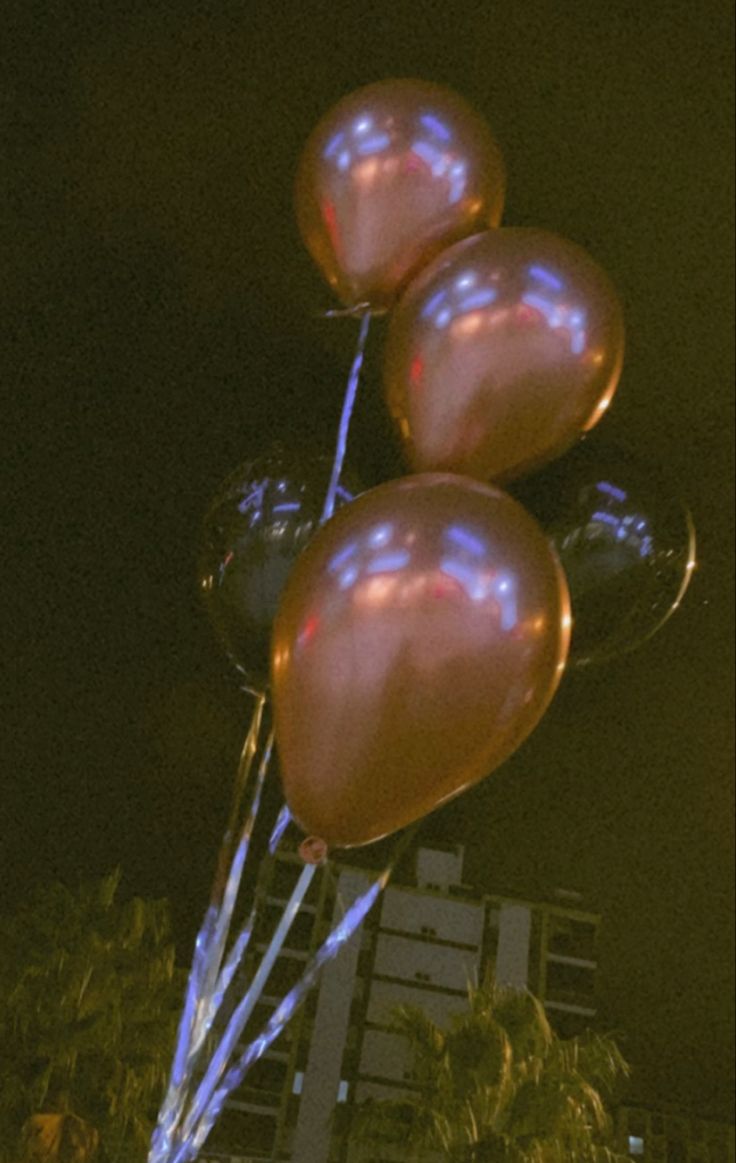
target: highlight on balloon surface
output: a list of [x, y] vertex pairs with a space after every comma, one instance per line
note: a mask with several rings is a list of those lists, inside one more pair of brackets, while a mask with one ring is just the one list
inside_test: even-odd
[[[297, 558], [319, 524], [331, 477], [332, 457], [299, 453], [275, 443], [267, 453], [240, 466], [223, 482], [210, 505], [204, 521], [198, 572], [199, 590], [212, 623], [231, 661], [250, 686], [263, 690], [268, 681], [271, 627], [282, 589]], [[350, 473], [335, 489], [336, 508], [350, 501], [360, 487]]]
[[614, 395], [623, 362], [624, 328], [620, 302], [606, 274], [580, 246], [539, 229], [503, 227], [467, 238], [442, 253], [411, 283], [390, 316], [384, 366], [384, 394], [412, 471], [454, 471], [482, 480], [507, 481], [540, 466], [566, 450], [602, 418]]
[[547, 536], [517, 502], [499, 490], [455, 475], [427, 474], [394, 481], [369, 491], [341, 512], [317, 534], [299, 560], [285, 588], [273, 628], [272, 691], [276, 737], [285, 796], [294, 817], [307, 834], [322, 838], [330, 848], [367, 844], [415, 820], [488, 774], [515, 750], [540, 719], [560, 680], [568, 648], [570, 615], [565, 578]]
[[586, 440], [561, 460], [517, 485], [515, 494], [539, 520], [554, 544], [569, 584], [573, 618], [570, 665], [578, 667], [611, 660], [638, 648], [659, 630], [680, 605], [696, 567], [696, 535], [690, 511], [663, 476], [621, 448]]
[[454, 241], [501, 222], [505, 189], [505, 170], [501, 151], [486, 123], [461, 96], [439, 85], [412, 79], [396, 79], [370, 84], [344, 97], [321, 119], [308, 140], [298, 166], [295, 196], [297, 220], [305, 245], [335, 293], [348, 306], [364, 302], [381, 309], [390, 303], [409, 277], [443, 248]]

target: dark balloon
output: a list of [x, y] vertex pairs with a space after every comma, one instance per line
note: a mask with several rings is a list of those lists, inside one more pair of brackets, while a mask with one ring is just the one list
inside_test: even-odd
[[534, 514], [551, 537], [568, 580], [574, 623], [569, 665], [579, 667], [615, 658], [637, 648], [657, 631], [680, 604], [696, 565], [694, 524], [687, 508], [658, 475], [622, 450], [586, 442], [552, 466], [516, 486], [513, 493]]
[[[282, 590], [296, 560], [318, 526], [329, 482], [333, 459], [327, 456], [301, 456], [276, 444], [268, 454], [240, 466], [223, 482], [205, 517], [198, 575], [199, 587], [210, 618], [229, 657], [251, 687], [262, 690], [268, 685], [271, 628]], [[360, 488], [350, 479], [338, 489], [336, 508], [351, 500]]]

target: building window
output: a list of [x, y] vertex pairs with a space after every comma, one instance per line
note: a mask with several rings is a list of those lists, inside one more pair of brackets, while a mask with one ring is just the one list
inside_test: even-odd
[[596, 947], [597, 927], [594, 923], [556, 915], [549, 916], [548, 943], [548, 949], [550, 953], [557, 954], [583, 960], [596, 961]]
[[267, 1057], [263, 1057], [254, 1064], [246, 1079], [246, 1087], [251, 1090], [262, 1091], [276, 1094], [280, 1094], [283, 1088], [287, 1071], [286, 1064], [280, 1060], [275, 1060]]
[[564, 1003], [585, 1005], [590, 1006], [594, 996], [595, 981], [593, 972], [589, 969], [558, 962], [550, 961], [547, 965], [547, 1000], [556, 1000]]
[[642, 1137], [634, 1135], [628, 1135], [628, 1154], [632, 1157], [644, 1157], [645, 1142]]
[[300, 1071], [296, 1071], [294, 1074], [292, 1089], [292, 1094], [298, 1095], [302, 1092], [304, 1077], [304, 1072]]
[[242, 1156], [244, 1142], [248, 1144], [249, 1153], [268, 1158], [274, 1149], [276, 1132], [276, 1112], [269, 1114], [253, 1111], [243, 1111], [226, 1106], [214, 1128], [208, 1143], [210, 1153], [231, 1156]]
[[[293, 919], [286, 941], [286, 947], [298, 950], [305, 950], [309, 948], [315, 921], [314, 913], [301, 911]], [[259, 929], [259, 935], [262, 935], [264, 940], [270, 939], [283, 915], [283, 906], [268, 906], [263, 910], [262, 930]]]
[[558, 1036], [563, 1039], [569, 1039], [583, 1035], [590, 1027], [592, 1019], [590, 1015], [586, 1015], [549, 1008], [547, 1012], [547, 1017], [552, 1027]]
[[347, 1101], [348, 1095], [348, 1081], [340, 1079], [337, 1096], [337, 1103], [343, 1103]]
[[282, 955], [276, 962], [268, 978], [265, 991], [269, 996], [281, 998], [295, 986], [304, 972], [304, 962]]

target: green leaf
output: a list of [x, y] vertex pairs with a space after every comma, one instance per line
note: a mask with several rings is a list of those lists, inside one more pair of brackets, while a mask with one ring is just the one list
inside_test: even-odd
[[446, 1029], [437, 1025], [419, 1007], [402, 1007], [393, 1013], [390, 1029], [408, 1041], [416, 1087], [401, 1100], [374, 1100], [356, 1108], [350, 1134], [355, 1141], [391, 1143], [418, 1159], [422, 1151], [434, 1152], [451, 1163], [615, 1163], [619, 1158], [606, 1141], [611, 1126], [604, 1099], [629, 1070], [613, 1039], [594, 1035], [566, 1042], [555, 1037], [540, 1001], [528, 993], [499, 988], [489, 979], [482, 986], [470, 988], [467, 1009], [450, 1020]]

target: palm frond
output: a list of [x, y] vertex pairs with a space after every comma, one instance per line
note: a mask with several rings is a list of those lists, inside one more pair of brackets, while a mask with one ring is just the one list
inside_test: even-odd
[[453, 1016], [443, 1030], [418, 1007], [403, 1007], [394, 1012], [390, 1029], [404, 1037], [409, 1045], [416, 1088], [400, 1100], [375, 1100], [356, 1109], [351, 1131], [354, 1140], [374, 1141], [433, 1151], [449, 1163], [619, 1163], [620, 1158], [608, 1144], [612, 1124], [604, 1103], [628, 1068], [613, 1039], [593, 1034], [563, 1042], [553, 1033], [541, 1003], [529, 993], [504, 989], [487, 980], [480, 986], [470, 987], [468, 1009]]
[[82, 886], [75, 892], [56, 884], [36, 893], [11, 916], [0, 919], [0, 1159], [13, 1157], [22, 1128], [34, 1113], [56, 1115], [69, 1111], [112, 1144], [121, 1160], [134, 1155], [124, 1143], [145, 1140], [166, 1078], [181, 999], [181, 973], [176, 970], [166, 902], [137, 900], [121, 905], [117, 900], [121, 871], [116, 870], [100, 882]]

